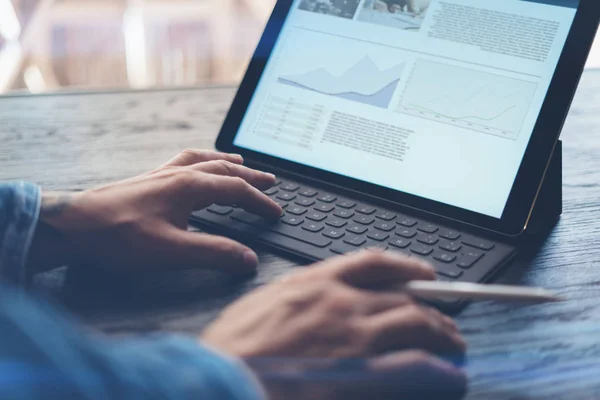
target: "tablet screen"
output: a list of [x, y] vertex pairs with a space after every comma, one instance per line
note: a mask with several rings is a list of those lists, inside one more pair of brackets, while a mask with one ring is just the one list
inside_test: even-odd
[[501, 217], [576, 13], [579, 0], [298, 0], [293, 4], [233, 143], [238, 146], [497, 218]]

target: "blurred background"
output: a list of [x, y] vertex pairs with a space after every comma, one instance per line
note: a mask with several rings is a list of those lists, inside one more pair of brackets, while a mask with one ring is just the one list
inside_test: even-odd
[[[39, 93], [63, 90], [105, 90], [127, 88], [137, 89], [200, 85], [234, 84], [239, 82], [274, 4], [276, 0], [0, 0], [0, 94], [24, 92]], [[600, 67], [600, 40], [588, 62], [588, 67]]]

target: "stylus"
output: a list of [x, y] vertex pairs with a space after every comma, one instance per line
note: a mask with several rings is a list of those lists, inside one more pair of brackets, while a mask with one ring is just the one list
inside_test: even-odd
[[520, 286], [492, 285], [455, 282], [427, 281], [411, 281], [402, 288], [410, 294], [419, 298], [432, 300], [437, 299], [457, 300], [461, 299], [470, 300], [481, 300], [514, 301], [539, 303], [565, 301], [565, 299], [545, 289]]

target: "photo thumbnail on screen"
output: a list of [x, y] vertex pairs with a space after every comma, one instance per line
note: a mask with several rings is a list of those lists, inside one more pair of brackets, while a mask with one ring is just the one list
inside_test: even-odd
[[399, 29], [419, 31], [431, 2], [431, 0], [366, 0], [358, 16], [358, 20]]
[[353, 19], [356, 13], [360, 0], [302, 0], [299, 6], [299, 9], [312, 12], [335, 16], [349, 19]]

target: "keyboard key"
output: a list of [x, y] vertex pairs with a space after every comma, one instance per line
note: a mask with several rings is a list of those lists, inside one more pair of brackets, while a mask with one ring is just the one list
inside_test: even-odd
[[308, 188], [304, 188], [306, 189], [302, 189], [297, 193], [300, 194], [301, 196], [308, 197], [313, 197], [317, 195], [318, 193], [316, 190]]
[[411, 248], [411, 252], [424, 256], [426, 256], [432, 253], [433, 249], [430, 247], [419, 243], [415, 243]]
[[295, 201], [295, 203], [301, 206], [307, 207], [311, 206], [316, 203], [315, 202], [313, 199], [307, 198], [299, 198], [299, 199]]
[[372, 224], [375, 220], [373, 217], [366, 215], [359, 215], [354, 218], [353, 221], [364, 225], [368, 225]]
[[283, 192], [279, 194], [275, 197], [281, 200], [287, 201], [291, 201], [295, 199], [297, 197], [295, 194], [288, 192]]
[[433, 254], [434, 259], [441, 261], [445, 263], [450, 263], [454, 262], [457, 258], [458, 257], [454, 254], [449, 253], [442, 251], [437, 251]]
[[332, 242], [330, 239], [326, 238], [319, 234], [312, 233], [298, 228], [296, 227], [283, 224], [277, 224], [270, 227], [269, 229], [274, 232], [315, 246], [323, 248], [329, 246]]
[[397, 230], [396, 230], [395, 234], [407, 238], [412, 238], [417, 235], [417, 233], [416, 229], [406, 227], [408, 228], [401, 228]]
[[274, 185], [275, 186], [277, 186], [281, 184], [283, 182], [279, 179], [277, 179]]
[[347, 219], [352, 218], [355, 214], [353, 211], [345, 209], [341, 209], [334, 212], [333, 215], [342, 218]]
[[306, 213], [307, 213], [308, 210], [306, 208], [298, 206], [287, 207], [287, 212], [291, 214], [298, 215], [302, 215]]
[[326, 224], [333, 227], [338, 228], [345, 227], [343, 226], [347, 225], [347, 221], [343, 219], [337, 218], [331, 218], [326, 221]]
[[468, 252], [462, 256], [457, 265], [462, 268], [467, 269], [472, 267], [476, 263], [483, 257], [483, 253], [473, 252]]
[[368, 251], [383, 252], [389, 249], [389, 246], [385, 243], [371, 243], [366, 247]]
[[456, 240], [460, 238], [461, 234], [455, 231], [450, 229], [442, 228], [438, 233], [439, 236], [448, 239], [452, 241]]
[[435, 225], [427, 223], [419, 223], [419, 225], [417, 227], [418, 230], [428, 233], [432, 234], [438, 231], [439, 229], [439, 227]]
[[356, 202], [354, 202], [350, 200], [340, 200], [339, 202], [338, 200], [337, 206], [348, 209], [354, 208], [356, 206]]
[[314, 223], [308, 222], [302, 226], [303, 229], [312, 232], [319, 232], [323, 230], [324, 229], [324, 225], [318, 223]]
[[275, 233], [319, 247], [323, 248], [329, 246], [332, 242], [332, 241], [320, 235], [298, 229], [296, 227], [277, 223], [267, 222], [264, 218], [242, 211], [235, 211], [230, 217], [234, 220], [258, 227], [265, 228]]
[[389, 244], [397, 248], [404, 249], [411, 245], [411, 241], [407, 239], [399, 238], [395, 238], [389, 242]]
[[323, 213], [315, 212], [311, 212], [305, 217], [311, 220], [319, 222], [322, 221], [327, 218], [327, 215]]
[[286, 208], [289, 204], [287, 202], [277, 199], [273, 200], [282, 208]]
[[376, 209], [372, 207], [368, 206], [360, 206], [356, 208], [356, 211], [362, 214], [369, 215], [370, 215], [376, 212]]
[[329, 194], [325, 194], [318, 197], [318, 200], [327, 203], [332, 203], [336, 201], [337, 199], [337, 197], [333, 195]]
[[330, 251], [337, 254], [344, 255], [353, 252], [357, 251], [357, 248], [346, 244], [337, 242], [338, 243], [334, 243], [330, 248]]
[[230, 218], [237, 221], [246, 223], [254, 226], [266, 228], [270, 228], [272, 226], [278, 223], [275, 221], [269, 221], [259, 216], [240, 210], [241, 211], [236, 211], [230, 215]]
[[331, 212], [335, 207], [332, 205], [325, 203], [318, 203], [318, 204], [314, 206], [314, 209], [318, 211], [325, 212]]
[[271, 196], [277, 193], [278, 193], [279, 190], [275, 187], [274, 187], [262, 192], [265, 194], [269, 196]]
[[459, 251], [462, 247], [461, 243], [448, 241], [444, 241], [440, 243], [439, 248], [443, 250], [446, 250], [451, 252], [455, 252]]
[[460, 277], [463, 273], [463, 271], [451, 265], [438, 264], [434, 267], [435, 269], [437, 274], [455, 279]]
[[479, 258], [483, 257], [483, 253], [475, 250], [466, 250], [462, 253], [465, 255], [467, 255], [475, 258]]
[[387, 233], [380, 231], [373, 231], [367, 234], [367, 236], [368, 238], [379, 241], [384, 241], [388, 239], [390, 235]]
[[374, 228], [375, 228], [382, 231], [389, 232], [395, 229], [396, 227], [397, 226], [393, 223], [391, 222], [387, 222], [379, 221], [374, 224]]
[[287, 182], [289, 183], [284, 183], [280, 185], [280, 189], [284, 190], [285, 191], [293, 192], [297, 191], [300, 187], [299, 185], [292, 183], [291, 183]]
[[364, 236], [350, 235], [344, 239], [344, 242], [350, 245], [358, 247], [363, 245], [366, 243], [366, 239]]
[[423, 244], [434, 245], [438, 243], [439, 242], [439, 238], [435, 235], [431, 235], [420, 233], [417, 237], [417, 241], [423, 243]]
[[300, 217], [296, 216], [284, 216], [281, 220], [282, 223], [292, 226], [296, 226], [301, 225], [304, 221], [304, 219]]
[[233, 208], [231, 207], [221, 206], [217, 205], [213, 205], [207, 208], [207, 210], [212, 213], [220, 215], [228, 215], [233, 212]]
[[414, 219], [407, 217], [400, 217], [397, 222], [397, 223], [407, 227], [412, 227], [416, 225], [417, 225], [418, 221]]
[[368, 231], [368, 228], [362, 225], [352, 224], [351, 224], [345, 229], [348, 231], [357, 234], [363, 234]]
[[323, 232], [323, 235], [332, 239], [338, 239], [344, 236], [345, 234], [346, 233], [342, 230], [334, 229], [328, 229]]
[[377, 214], [376, 213], [376, 217], [385, 221], [391, 221], [395, 219], [397, 215], [389, 212], [381, 212]]
[[484, 250], [488, 251], [493, 249], [495, 246], [494, 244], [488, 241], [482, 239], [474, 238], [463, 238], [461, 243]]

